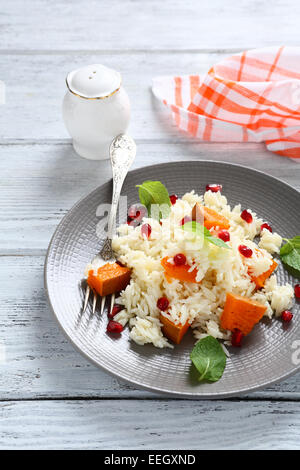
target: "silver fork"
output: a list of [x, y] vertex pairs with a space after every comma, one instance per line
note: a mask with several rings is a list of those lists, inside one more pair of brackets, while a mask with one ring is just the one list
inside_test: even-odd
[[[108, 228], [107, 237], [100, 252], [97, 256], [108, 262], [115, 262], [116, 260], [112, 247], [112, 239], [115, 233], [116, 227], [116, 219], [117, 211], [120, 195], [124, 180], [134, 160], [136, 153], [136, 145], [133, 139], [129, 136], [125, 134], [121, 134], [115, 137], [110, 146], [110, 157], [112, 169], [113, 181], [113, 191], [111, 208], [108, 220]], [[87, 286], [83, 308], [83, 313], [85, 312], [91, 292], [90, 286]], [[92, 308], [92, 313], [95, 313], [97, 301], [97, 294], [94, 292]], [[101, 298], [101, 307], [100, 314], [102, 315], [105, 306], [106, 296]], [[112, 311], [115, 299], [115, 294], [111, 294], [110, 311]]]

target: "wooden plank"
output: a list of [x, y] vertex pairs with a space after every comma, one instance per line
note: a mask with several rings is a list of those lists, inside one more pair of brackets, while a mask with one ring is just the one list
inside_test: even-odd
[[105, 53], [70, 54], [24, 55], [0, 55], [0, 79], [6, 83], [6, 104], [0, 107], [0, 141], [32, 141], [44, 139], [53, 139], [57, 140], [69, 138], [62, 119], [62, 100], [66, 90], [65, 79], [68, 72], [89, 63], [101, 63], [118, 70], [122, 73], [123, 83], [130, 97], [132, 111], [130, 132], [136, 138], [150, 139], [173, 138], [180, 139], [180, 135], [169, 117], [169, 113], [152, 95], [150, 89], [152, 78], [157, 75], [172, 74], [187, 74], [197, 71], [204, 73], [224, 55], [220, 54], [157, 54], [131, 53], [125, 54], [121, 52], [113, 54]]
[[15, 258], [2, 256], [0, 274], [1, 283], [0, 300], [0, 371], [5, 380], [0, 380], [0, 397], [8, 400], [30, 398], [86, 396], [108, 397], [113, 396], [135, 396], [140, 394], [126, 384], [111, 377], [86, 361], [74, 349], [64, 336], [55, 319], [48, 305], [43, 285], [43, 271], [44, 257], [25, 257], [21, 256]]
[[0, 435], [0, 449], [7, 449], [145, 449], [260, 449], [299, 449], [300, 425], [299, 404], [292, 402], [281, 403], [277, 402], [250, 402], [228, 401], [207, 402], [172, 400], [168, 401], [136, 400], [121, 401], [117, 400], [106, 400], [102, 401], [56, 401], [0, 403], [1, 424]]
[[292, 0], [281, 2], [273, 2], [271, 9], [268, 1], [254, 3], [250, 0], [242, 0], [238, 2], [218, 0], [196, 2], [192, 0], [173, 0], [172, 4], [155, 0], [145, 0], [141, 3], [136, 0], [92, 0], [88, 2], [81, 0], [69, 2], [57, 0], [49, 2], [45, 0], [34, 1], [10, 0], [2, 5], [0, 19], [0, 42], [2, 50], [26, 49], [28, 51], [39, 49], [48, 50], [115, 50], [138, 49], [143, 50], [168, 49], [175, 50], [186, 49], [237, 48], [259, 47], [278, 43], [278, 31], [280, 31], [280, 44], [295, 45], [295, 38], [299, 37], [296, 19], [300, 13], [300, 4]]
[[[64, 77], [68, 71], [87, 63], [100, 62], [121, 71], [132, 105], [131, 133], [139, 142], [139, 157], [135, 166], [173, 160], [207, 158], [246, 164], [280, 177], [299, 188], [299, 166], [293, 162], [267, 153], [262, 145], [221, 144], [215, 145], [194, 143], [178, 132], [167, 115], [152, 97], [149, 88], [152, 76], [160, 74], [205, 73], [211, 65], [227, 54], [247, 48], [273, 45], [280, 29], [280, 42], [294, 46], [298, 32], [294, 18], [299, 16], [300, 5], [291, 0], [270, 5], [266, 1], [254, 6], [252, 0], [241, 0], [239, 4], [217, 0], [197, 3], [191, 0], [167, 2], [129, 0], [75, 1], [12, 0], [2, 5], [0, 15], [0, 79], [6, 83], [7, 104], [0, 107], [0, 182], [1, 263], [0, 268], [0, 370], [4, 379], [0, 383], [0, 399], [9, 401], [0, 403], [0, 448], [173, 448], [227, 448], [299, 448], [299, 415], [297, 402], [282, 403], [261, 401], [193, 402], [169, 400], [152, 401], [153, 394], [137, 390], [109, 376], [86, 362], [71, 346], [59, 330], [48, 307], [43, 288], [43, 265], [45, 248], [56, 224], [77, 199], [110, 176], [108, 163], [86, 162], [73, 155], [61, 117], [61, 103], [64, 92]], [[293, 378], [250, 396], [251, 400], [271, 399], [300, 400], [299, 374]], [[12, 400], [49, 398], [100, 398], [104, 400], [30, 401], [8, 402]], [[27, 253], [40, 256], [22, 256]]]
[[168, 110], [152, 94], [151, 89], [152, 77], [159, 75], [169, 75], [197, 73], [204, 74], [227, 53], [181, 53], [175, 52], [170, 54], [158, 53], [149, 54], [143, 53], [93, 53], [30, 55], [2, 55], [0, 62], [0, 79], [6, 83], [6, 104], [0, 107], [0, 143], [16, 143], [50, 141], [60, 142], [69, 138], [62, 119], [62, 100], [66, 90], [65, 77], [69, 71], [90, 63], [101, 63], [121, 71], [125, 88], [129, 94], [132, 110], [131, 123], [129, 131], [135, 139], [145, 139], [186, 141], [187, 137], [177, 129], [171, 118]]
[[[56, 322], [47, 302], [43, 285], [43, 271], [44, 257], [31, 257], [21, 256], [15, 257], [5, 256], [1, 258], [0, 268], [0, 371], [5, 380], [0, 380], [0, 400], [9, 400], [76, 397], [129, 398], [146, 398], [157, 396], [135, 388], [123, 382], [111, 377], [88, 362], [75, 350], [64, 336]], [[251, 399], [263, 398], [300, 400], [300, 373], [282, 383], [271, 386], [262, 391], [250, 394]], [[1, 355], [5, 346], [6, 360]]]
[[[66, 212], [78, 199], [109, 179], [111, 174], [110, 166], [108, 161], [96, 162], [83, 159], [77, 156], [69, 145], [1, 145], [0, 149], [1, 153], [0, 166], [0, 221], [1, 225], [0, 254], [39, 254], [45, 250], [58, 223]], [[199, 143], [187, 140], [186, 142], [174, 142], [166, 143], [143, 141], [138, 141], [138, 153], [134, 168], [157, 163], [173, 161], [206, 159], [228, 161], [259, 169], [284, 180], [300, 189], [300, 167], [297, 162], [266, 151], [263, 144], [211, 144]]]

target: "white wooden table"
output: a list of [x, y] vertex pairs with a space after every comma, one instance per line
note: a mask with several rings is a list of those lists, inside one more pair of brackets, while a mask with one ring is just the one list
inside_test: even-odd
[[191, 1], [86, 0], [11, 0], [0, 4], [0, 79], [6, 83], [6, 104], [0, 107], [0, 179], [1, 219], [0, 252], [1, 257], [0, 322], [0, 354], [5, 346], [6, 358], [0, 365], [0, 448], [107, 448], [111, 449], [222, 448], [300, 448], [300, 375], [244, 397], [219, 401], [193, 401], [169, 399], [138, 390], [107, 375], [90, 364], [75, 351], [60, 331], [48, 306], [43, 286], [43, 262], [50, 238], [59, 221], [79, 198], [110, 178], [109, 162], [92, 162], [79, 158], [73, 151], [61, 117], [61, 103], [65, 88], [64, 79], [67, 72], [81, 65], [99, 62], [120, 70], [132, 104], [132, 123], [130, 131], [139, 146], [135, 167], [166, 161], [204, 158], [241, 163], [279, 177], [300, 189], [300, 166], [291, 160], [268, 153], [261, 144], [214, 144], [198, 143], [179, 133], [152, 97], [149, 89], [153, 75], [204, 72], [222, 56], [248, 48], [278, 44], [299, 45], [299, 27], [300, 4], [295, 0], [254, 2], [250, 0], [230, 1], [219, 0]]

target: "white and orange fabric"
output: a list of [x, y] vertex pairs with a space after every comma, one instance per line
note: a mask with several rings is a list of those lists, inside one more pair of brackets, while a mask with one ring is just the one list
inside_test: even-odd
[[194, 75], [171, 77], [166, 76], [154, 78], [152, 90], [155, 96], [171, 109], [173, 116], [178, 127], [193, 136], [205, 141], [228, 142], [265, 142], [269, 150], [284, 156], [300, 159], [300, 48], [295, 47], [272, 47], [248, 51], [226, 58], [211, 68], [207, 74], [202, 76]]

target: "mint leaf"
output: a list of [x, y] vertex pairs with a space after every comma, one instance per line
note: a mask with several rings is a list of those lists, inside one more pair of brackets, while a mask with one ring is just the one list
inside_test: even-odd
[[200, 381], [206, 380], [210, 382], [215, 382], [219, 380], [222, 376], [226, 365], [226, 356], [223, 349], [220, 344], [216, 339], [211, 336], [207, 336], [199, 341], [194, 347], [190, 355], [191, 360], [194, 365], [198, 371], [200, 375], [198, 379]]
[[280, 252], [280, 257], [282, 261], [287, 268], [287, 269], [291, 269], [294, 276], [300, 277], [300, 236], [297, 236], [291, 239], [284, 239], [287, 243], [281, 247]]
[[293, 250], [293, 245], [287, 241], [287, 243], [281, 247], [280, 252], [280, 256], [287, 254], [291, 251]]
[[195, 233], [196, 236], [211, 236], [211, 234], [207, 228], [203, 225], [202, 225], [195, 221], [189, 221], [191, 222], [186, 222], [182, 227], [183, 230]]
[[205, 238], [203, 239], [217, 246], [222, 248], [231, 249], [224, 241], [218, 238], [213, 236], [209, 230], [204, 226], [195, 221], [185, 223], [182, 227], [183, 229], [184, 230], [195, 233], [196, 236]]
[[298, 249], [300, 249], [300, 236], [297, 236], [291, 239], [284, 239], [287, 243], [281, 247], [280, 254], [281, 255], [287, 254], [295, 248]]
[[152, 198], [151, 192], [150, 192], [145, 188], [141, 185], [142, 186], [136, 186], [139, 187], [139, 197], [141, 204], [142, 204], [147, 207], [149, 207], [151, 204], [153, 199]]
[[297, 249], [292, 249], [290, 252], [285, 255], [281, 256], [282, 261], [287, 265], [294, 269], [299, 271], [300, 274], [300, 251], [295, 250]]
[[139, 195], [140, 201], [148, 210], [149, 215], [154, 218], [159, 219], [168, 217], [170, 212], [170, 208], [171, 204], [167, 188], [159, 181], [146, 181], [141, 184], [136, 186], [139, 188]]
[[209, 237], [205, 237], [206, 240], [215, 245], [219, 247], [224, 248], [231, 249], [224, 241], [216, 237], [211, 236]]

